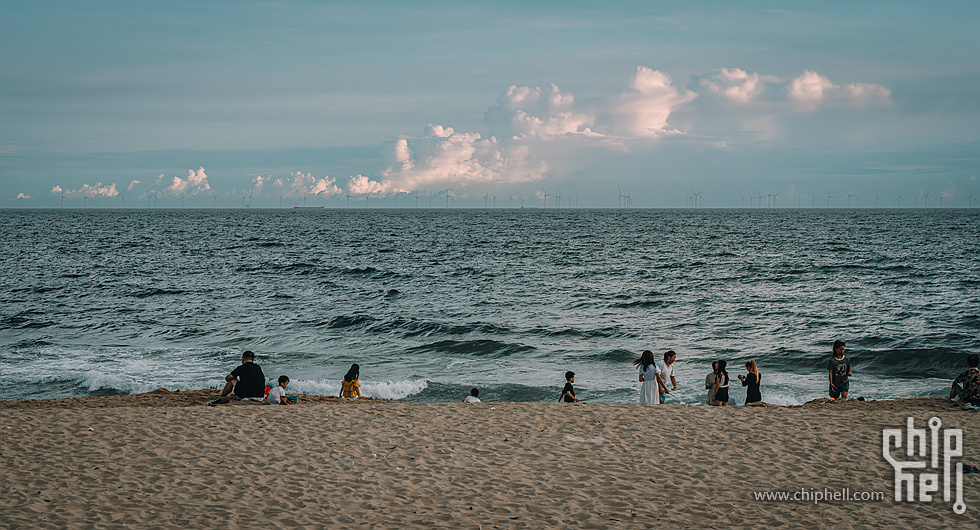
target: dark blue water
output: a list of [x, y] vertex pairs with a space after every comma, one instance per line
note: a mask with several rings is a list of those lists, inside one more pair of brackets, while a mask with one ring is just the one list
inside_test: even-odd
[[[825, 395], [830, 343], [845, 339], [854, 370], [850, 395], [878, 399], [942, 394], [965, 365], [965, 354], [980, 352], [980, 213], [976, 210], [314, 210], [12, 210], [0, 211], [3, 246], [0, 262], [0, 396], [7, 400], [218, 387], [246, 349], [255, 351], [268, 378], [289, 374], [292, 392], [335, 395], [350, 363], [360, 363], [364, 395], [414, 401], [458, 401], [475, 385], [486, 400], [556, 400], [567, 369], [577, 372], [576, 389], [586, 401], [635, 402], [639, 383], [630, 362], [643, 349], [677, 351], [678, 390], [668, 402], [704, 402], [703, 381], [712, 360], [727, 359], [733, 377], [748, 358], [759, 362], [765, 401], [790, 405]], [[740, 403], [745, 393], [733, 387], [733, 402]]]

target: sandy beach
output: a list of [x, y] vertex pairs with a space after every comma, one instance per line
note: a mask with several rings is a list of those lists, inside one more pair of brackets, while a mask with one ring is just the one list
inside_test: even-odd
[[[0, 401], [2, 444], [0, 472], [6, 491], [0, 501], [0, 527], [24, 527], [306, 527], [387, 528], [410, 527], [515, 528], [706, 526], [974, 527], [980, 519], [980, 474], [962, 475], [966, 512], [958, 516], [940, 494], [933, 502], [894, 502], [894, 470], [882, 455], [882, 428], [905, 429], [907, 417], [914, 417], [916, 428], [926, 428], [929, 418], [940, 417], [943, 428], [963, 429], [963, 464], [980, 465], [980, 411], [969, 411], [939, 398], [735, 408], [678, 405], [519, 403], [425, 404], [304, 397], [298, 406], [276, 407], [251, 402], [201, 407], [217, 391], [169, 392], [162, 390], [140, 395], [41, 401]], [[762, 500], [755, 497], [764, 492], [841, 492], [851, 495], [880, 492], [885, 500]]]

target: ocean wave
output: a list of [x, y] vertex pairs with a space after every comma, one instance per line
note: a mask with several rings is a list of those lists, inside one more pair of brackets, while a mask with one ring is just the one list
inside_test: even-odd
[[406, 337], [427, 336], [431, 334], [452, 335], [456, 336], [475, 333], [500, 335], [509, 334], [510, 329], [487, 323], [479, 322], [464, 324], [454, 324], [398, 318], [393, 318], [373, 325], [367, 330], [373, 333], [401, 333]]
[[24, 312], [16, 315], [6, 316], [0, 317], [0, 329], [37, 329], [44, 328], [56, 325], [56, 322], [31, 318], [34, 315], [41, 315], [41, 313], [33, 312]]
[[[425, 390], [429, 382], [423, 379], [416, 380], [388, 381], [371, 381], [361, 380], [361, 396], [387, 400], [399, 400], [419, 393]], [[340, 393], [340, 381], [314, 380], [303, 380], [299, 379], [289, 381], [288, 392], [307, 395], [336, 396]]]
[[535, 351], [536, 347], [520, 344], [485, 339], [483, 340], [461, 341], [445, 340], [410, 348], [408, 352], [431, 352], [451, 354], [481, 356], [506, 356]]

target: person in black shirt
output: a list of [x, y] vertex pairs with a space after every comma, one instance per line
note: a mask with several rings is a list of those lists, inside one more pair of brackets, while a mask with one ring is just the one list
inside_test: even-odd
[[561, 395], [560, 400], [563, 400], [565, 402], [576, 402], [581, 401], [575, 397], [573, 386], [575, 375], [573, 371], [569, 371], [565, 373], [566, 382]]
[[260, 398], [264, 397], [265, 378], [261, 368], [254, 361], [255, 356], [253, 352], [249, 351], [244, 351], [242, 358], [242, 364], [234, 370], [225, 378], [227, 382], [218, 399], [220, 400], [225, 398], [233, 392], [239, 398], [251, 398], [255, 397]]

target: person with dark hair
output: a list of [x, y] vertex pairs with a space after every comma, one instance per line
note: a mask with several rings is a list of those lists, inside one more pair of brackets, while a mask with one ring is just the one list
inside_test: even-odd
[[361, 385], [359, 381], [359, 365], [354, 363], [344, 377], [339, 397], [348, 398], [359, 398], [361, 394], [359, 389]]
[[967, 357], [968, 369], [957, 376], [953, 383], [949, 399], [959, 398], [961, 402], [967, 404], [975, 406], [980, 406], [980, 367], [980, 357], [976, 354], [972, 354]]
[[226, 384], [219, 397], [212, 403], [227, 403], [227, 397], [233, 393], [239, 399], [256, 398], [260, 399], [264, 397], [265, 383], [265, 377], [259, 365], [254, 362], [255, 354], [251, 351], [245, 351], [242, 355], [242, 364], [231, 372], [226, 378]]
[[[666, 395], [677, 388], [676, 380], [674, 376], [674, 371], [673, 364], [676, 359], [676, 354], [673, 350], [669, 350], [663, 354], [663, 360], [657, 362], [661, 381], [659, 387], [659, 403], [665, 403]], [[672, 384], [672, 388], [668, 389], [666, 384], [668, 381]]]
[[285, 391], [287, 386], [290, 381], [287, 375], [281, 375], [278, 379], [278, 385], [271, 389], [267, 397], [267, 403], [273, 405], [287, 405], [296, 403], [295, 396], [288, 396]]
[[845, 344], [843, 341], [837, 340], [833, 343], [833, 355], [828, 364], [829, 378], [830, 382], [829, 393], [830, 397], [834, 399], [840, 398], [846, 401], [849, 389], [849, 378], [852, 374], [850, 363], [846, 356], [844, 356]]
[[468, 403], [478, 403], [482, 401], [478, 398], [479, 394], [479, 390], [477, 388], [473, 388], [470, 393], [470, 395], [465, 397], [461, 402]]
[[640, 391], [639, 403], [644, 404], [659, 404], [659, 389], [663, 384], [660, 368], [654, 359], [654, 354], [649, 350], [642, 352], [641, 356], [633, 361], [634, 366], [638, 367], [639, 373], [639, 381], [642, 383]]
[[567, 371], [565, 374], [566, 381], [559, 399], [559, 401], [570, 402], [576, 402], [580, 401], [575, 395], [573, 385], [575, 378], [575, 373], [571, 371]]
[[713, 400], [712, 398], [714, 391], [714, 385], [717, 375], [717, 360], [712, 363], [712, 372], [706, 376], [705, 384], [705, 388], [707, 391], [707, 403], [711, 405]]
[[758, 371], [756, 363], [753, 359], [744, 364], [748, 374], [744, 375], [739, 374], [738, 377], [742, 385], [747, 387], [745, 404], [753, 403], [762, 401], [761, 396], [760, 384], [761, 380], [761, 375]]
[[713, 389], [712, 401], [709, 403], [717, 406], [727, 406], [729, 399], [729, 377], [726, 369], [727, 365], [727, 361], [720, 359], [717, 363], [717, 372]]

